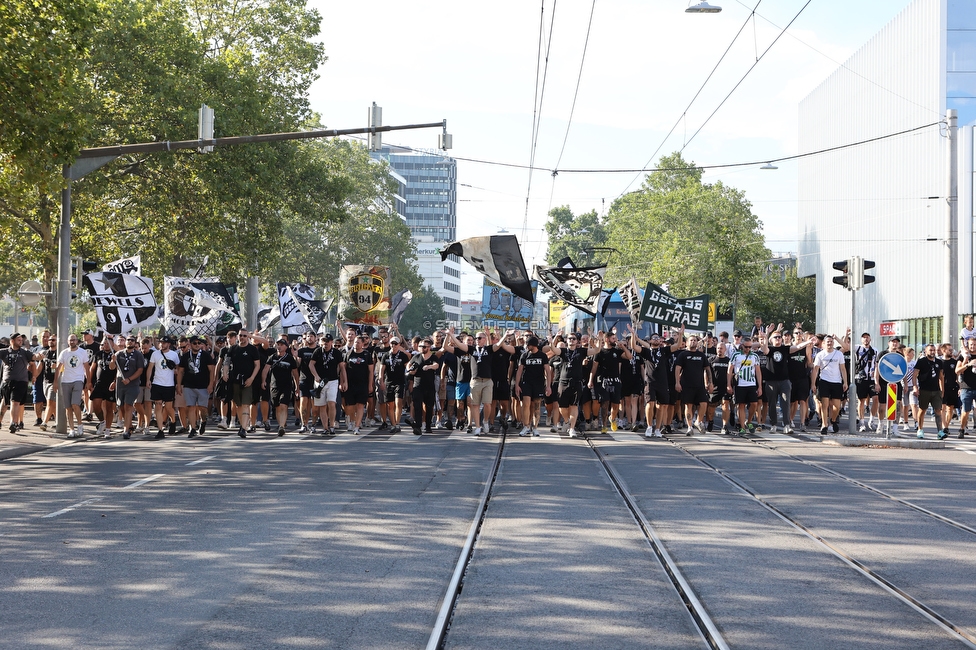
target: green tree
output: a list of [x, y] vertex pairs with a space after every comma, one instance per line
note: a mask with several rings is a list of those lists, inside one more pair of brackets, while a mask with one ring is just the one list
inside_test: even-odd
[[569, 206], [561, 206], [550, 210], [546, 228], [548, 241], [547, 264], [554, 265], [564, 258], [569, 257], [576, 266], [589, 266], [606, 261], [606, 254], [589, 252], [589, 248], [605, 246], [607, 234], [606, 229], [595, 210], [575, 216]]
[[766, 324], [784, 323], [786, 327], [791, 327], [797, 322], [803, 323], [805, 327], [812, 328], [816, 322], [816, 281], [815, 277], [797, 278], [796, 266], [791, 266], [782, 274], [776, 272], [764, 273], [743, 292], [738, 306], [738, 321], [751, 324], [753, 316], [761, 316]]
[[628, 194], [615, 201], [607, 217], [607, 245], [618, 250], [617, 262], [608, 269], [607, 280], [610, 287], [634, 276], [642, 286], [648, 280], [668, 287], [672, 293], [683, 296], [708, 293], [711, 299], [725, 304], [736, 303], [743, 290], [760, 276], [763, 262], [769, 257], [760, 228], [761, 224], [742, 192], [718, 182], [714, 184], [702, 184], [702, 171], [676, 153], [659, 160], [658, 170], [647, 176], [640, 190]]
[[441, 323], [447, 319], [443, 301], [430, 284], [419, 291], [414, 293], [411, 303], [404, 312], [403, 316], [399, 325], [399, 329], [404, 335], [409, 336], [417, 335], [428, 336], [432, 334], [434, 330], [443, 327]]

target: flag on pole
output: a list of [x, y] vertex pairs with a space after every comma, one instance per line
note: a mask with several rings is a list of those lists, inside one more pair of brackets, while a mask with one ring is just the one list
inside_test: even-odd
[[377, 326], [389, 322], [392, 296], [390, 268], [385, 266], [371, 265], [345, 265], [340, 268], [338, 316], [339, 320], [371, 324]]
[[639, 322], [641, 310], [641, 293], [636, 280], [633, 277], [618, 288], [618, 292], [631, 318], [631, 322], [634, 326]]
[[709, 297], [707, 293], [696, 297], [686, 298], [676, 298], [659, 285], [648, 282], [640, 307], [639, 318], [644, 321], [655, 323], [671, 327], [679, 327], [683, 325], [689, 330], [701, 332], [708, 330], [708, 311]]
[[552, 267], [534, 266], [535, 274], [539, 281], [560, 300], [592, 315], [596, 314], [601, 293], [603, 288], [606, 266], [578, 268], [562, 264]]
[[534, 295], [516, 235], [494, 235], [466, 239], [451, 244], [441, 252], [442, 261], [452, 254], [461, 257], [493, 282], [507, 288], [515, 295], [534, 304]]
[[102, 330], [113, 335], [124, 334], [136, 329], [149, 326], [157, 320], [156, 315], [157, 304], [153, 292], [153, 283], [151, 278], [123, 273], [102, 271], [85, 275], [83, 283], [95, 308], [97, 319]]
[[411, 291], [407, 290], [402, 290], [395, 294], [391, 302], [392, 306], [391, 317], [391, 322], [398, 325], [406, 309], [412, 301], [413, 295]]
[[141, 255], [135, 255], [135, 256], [119, 259], [103, 266], [103, 271], [127, 274], [139, 276], [141, 272]]
[[168, 334], [177, 336], [184, 335], [209, 335], [222, 334], [242, 324], [241, 318], [234, 308], [234, 303], [225, 285], [217, 279], [206, 278], [199, 281], [187, 278], [165, 276], [164, 281], [165, 296], [163, 324]]

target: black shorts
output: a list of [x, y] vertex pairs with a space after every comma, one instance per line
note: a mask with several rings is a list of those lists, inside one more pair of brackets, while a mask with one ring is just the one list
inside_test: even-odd
[[23, 381], [6, 381], [0, 388], [0, 399], [6, 404], [13, 402], [24, 404], [28, 403], [30, 392], [30, 386], [29, 382]]
[[342, 400], [343, 404], [351, 406], [360, 404], [365, 405], [368, 401], [369, 393], [368, 386], [362, 385], [363, 386], [349, 385], [346, 390], [342, 394]]
[[668, 397], [666, 401], [666, 405], [674, 405], [681, 401], [681, 395], [676, 390], [675, 386], [669, 384], [668, 389]]
[[507, 379], [503, 380], [492, 380], [492, 397], [493, 401], [507, 401], [512, 398], [511, 387]]
[[589, 388], [589, 386], [584, 384], [580, 390], [580, 403], [583, 404], [594, 401], [597, 399], [594, 393], [595, 391]]
[[670, 397], [668, 387], [649, 383], [645, 385], [644, 394], [644, 400], [648, 403], [654, 403], [667, 404]]
[[818, 380], [817, 395], [819, 399], [830, 399], [843, 400], [845, 396], [845, 392], [841, 383], [828, 382], [823, 380]]
[[529, 382], [523, 381], [520, 385], [521, 393], [521, 399], [528, 397], [535, 399], [541, 399], [545, 397], [546, 390], [546, 386], [544, 382]]
[[955, 408], [961, 408], [961, 402], [959, 394], [959, 386], [954, 386], [946, 387], [943, 394], [943, 405]]
[[734, 391], [734, 402], [737, 404], [748, 404], [757, 403], [759, 400], [757, 386], [742, 386], [740, 385], [735, 387]]
[[810, 385], [809, 378], [807, 377], [801, 380], [791, 381], [791, 402], [801, 402], [807, 400], [810, 394]]
[[95, 384], [90, 395], [90, 399], [109, 400], [114, 401], [116, 396], [114, 389], [110, 389], [111, 382], [108, 383], [100, 382]]
[[263, 388], [257, 389], [256, 394], [256, 400], [263, 402], [267, 402], [271, 401], [271, 389], [269, 384]]
[[723, 390], [719, 392], [710, 393], [708, 396], [708, 403], [711, 405], [718, 405], [722, 403], [727, 400], [730, 401], [734, 398], [732, 395]]
[[294, 399], [295, 392], [290, 386], [281, 390], [276, 386], [269, 388], [269, 401], [272, 407], [285, 406], [292, 406]]
[[314, 378], [310, 376], [310, 377], [300, 379], [299, 385], [300, 395], [302, 397], [313, 397], [314, 383], [315, 385]]
[[150, 391], [151, 401], [174, 402], [175, 400], [175, 386], [166, 386], [152, 385]]
[[214, 398], [219, 401], [231, 401], [232, 397], [232, 390], [230, 384], [222, 380], [218, 380], [214, 392]]
[[596, 399], [602, 403], [607, 402], [614, 404], [619, 404], [621, 400], [621, 385], [619, 381], [609, 382], [611, 381], [605, 381], [594, 386], [594, 391], [596, 394]]
[[386, 403], [392, 402], [396, 399], [403, 399], [406, 393], [404, 385], [386, 383]]
[[866, 399], [877, 395], [875, 388], [874, 382], [867, 380], [856, 380], [855, 383], [856, 391], [858, 399]]
[[581, 383], [578, 379], [565, 384], [560, 384], [558, 392], [558, 404], [560, 408], [568, 408], [575, 405], [579, 405], [581, 390]]
[[708, 394], [704, 386], [694, 386], [692, 387], [683, 387], [683, 389], [679, 395], [683, 403], [695, 405], [708, 402]]

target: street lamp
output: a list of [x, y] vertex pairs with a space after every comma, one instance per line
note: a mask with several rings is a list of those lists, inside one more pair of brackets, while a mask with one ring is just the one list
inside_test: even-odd
[[689, 0], [689, 5], [685, 11], [687, 13], [718, 13], [722, 11], [721, 6], [711, 5], [705, 0], [692, 5]]

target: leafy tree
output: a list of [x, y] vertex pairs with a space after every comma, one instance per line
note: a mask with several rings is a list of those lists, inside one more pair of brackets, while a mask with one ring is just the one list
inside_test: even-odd
[[427, 336], [432, 334], [434, 330], [442, 327], [441, 323], [447, 319], [443, 301], [431, 285], [427, 286], [418, 292], [415, 292], [411, 303], [404, 312], [403, 316], [399, 325], [399, 330], [405, 335], [409, 336], [416, 335]]
[[801, 322], [807, 327], [813, 327], [816, 321], [816, 281], [815, 277], [798, 278], [795, 265], [787, 268], [784, 275], [775, 272], [765, 273], [743, 292], [738, 309], [738, 321], [751, 325], [753, 316], [761, 316], [766, 324], [784, 323], [788, 327], [792, 327], [794, 323]]
[[608, 269], [607, 280], [610, 286], [634, 276], [641, 285], [648, 280], [667, 287], [676, 295], [685, 296], [705, 293], [720, 303], [735, 303], [744, 290], [760, 276], [763, 262], [769, 257], [760, 228], [761, 224], [742, 192], [721, 183], [702, 184], [702, 170], [683, 160], [679, 152], [660, 159], [658, 170], [647, 176], [640, 190], [628, 194], [615, 201], [607, 217], [607, 245], [618, 250], [617, 262]]
[[554, 265], [564, 258], [569, 257], [576, 266], [588, 266], [607, 260], [603, 254], [595, 256], [586, 249], [605, 246], [607, 234], [606, 229], [595, 210], [575, 216], [568, 205], [550, 209], [546, 230], [548, 242], [547, 264]]

